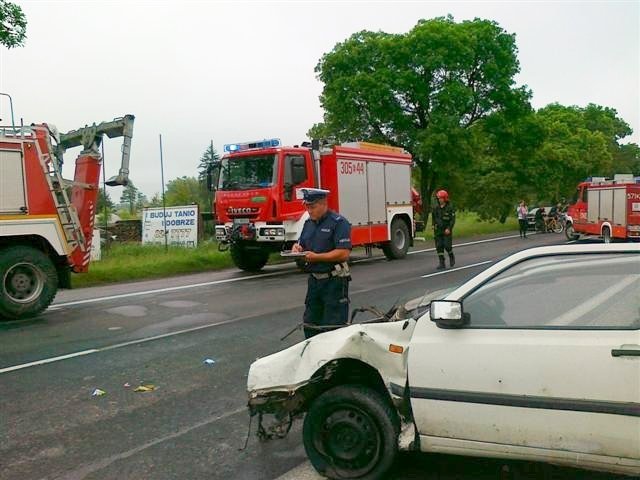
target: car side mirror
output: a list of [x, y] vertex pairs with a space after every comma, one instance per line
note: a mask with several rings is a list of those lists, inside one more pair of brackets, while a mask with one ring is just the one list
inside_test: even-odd
[[459, 328], [464, 326], [468, 321], [469, 316], [463, 313], [462, 304], [463, 303], [455, 301], [433, 300], [430, 305], [430, 319], [435, 322], [439, 328]]

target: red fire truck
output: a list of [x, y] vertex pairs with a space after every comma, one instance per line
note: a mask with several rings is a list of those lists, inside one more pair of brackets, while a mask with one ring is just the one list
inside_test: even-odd
[[245, 271], [258, 271], [265, 265], [270, 253], [288, 249], [297, 241], [308, 215], [297, 193], [298, 189], [311, 187], [329, 189], [328, 201], [329, 208], [345, 216], [352, 224], [352, 246], [365, 246], [369, 254], [373, 246], [380, 247], [388, 258], [393, 259], [405, 256], [415, 234], [414, 207], [418, 202], [411, 187], [411, 156], [400, 148], [362, 142], [320, 147], [319, 142], [306, 143], [301, 146], [283, 147], [277, 138], [258, 142], [224, 145], [225, 154], [208, 181], [217, 185], [214, 203], [216, 219], [216, 238], [224, 248], [229, 247], [234, 264]]
[[576, 239], [581, 235], [592, 235], [599, 236], [608, 244], [613, 238], [624, 239], [640, 239], [640, 177], [624, 174], [617, 174], [612, 180], [604, 177], [591, 177], [578, 185], [575, 203], [569, 206], [567, 213], [566, 235], [568, 239]]
[[[110, 138], [124, 136], [120, 173], [106, 182], [110, 186], [124, 185], [128, 183], [130, 149], [134, 117], [128, 114], [124, 117], [60, 134], [54, 126], [46, 124], [23, 126], [0, 127], [0, 319], [15, 319], [37, 315], [50, 305], [59, 287], [70, 288], [70, 272], [88, 272], [102, 158], [98, 152], [104, 134]], [[84, 147], [76, 160], [74, 180], [67, 180], [62, 177], [63, 154], [67, 149], [79, 146]]]

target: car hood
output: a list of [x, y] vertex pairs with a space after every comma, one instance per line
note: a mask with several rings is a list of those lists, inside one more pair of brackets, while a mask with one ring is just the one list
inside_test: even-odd
[[[356, 324], [318, 335], [279, 352], [257, 360], [251, 365], [248, 376], [247, 385], [250, 396], [257, 396], [263, 393], [276, 391], [291, 392], [308, 383], [318, 371], [329, 362], [342, 359], [357, 359], [372, 366], [378, 370], [387, 386], [392, 382], [403, 386], [406, 381], [409, 344], [416, 322], [413, 318], [404, 320], [378, 323]], [[389, 351], [392, 344], [395, 351], [400, 353]]]

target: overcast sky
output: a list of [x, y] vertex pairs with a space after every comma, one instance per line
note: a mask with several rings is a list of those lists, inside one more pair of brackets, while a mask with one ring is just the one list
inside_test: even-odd
[[[321, 56], [353, 33], [364, 29], [394, 33], [408, 32], [419, 20], [452, 14], [456, 21], [477, 18], [496, 20], [508, 33], [515, 33], [521, 72], [516, 79], [518, 85], [527, 84], [532, 91], [535, 109], [553, 102], [583, 106], [591, 102], [615, 108], [635, 131], [626, 141], [640, 141], [640, 10], [638, 1], [572, 2], [479, 2], [400, 2], [315, 2], [299, 0], [294, 2], [94, 1], [76, 2], [12, 0], [23, 8], [28, 20], [26, 47], [7, 50], [0, 46], [0, 91], [12, 95], [17, 118], [23, 118], [25, 123], [49, 122], [64, 131], [131, 113], [136, 116], [131, 161], [131, 179], [148, 197], [161, 190], [158, 135], [163, 134], [166, 181], [183, 175], [195, 176], [199, 158], [211, 140], [219, 153], [225, 143], [277, 137], [289, 145], [303, 141], [309, 127], [323, 119], [318, 97], [323, 86], [315, 77], [314, 68]], [[107, 177], [117, 172], [121, 139], [107, 140]], [[0, 117], [6, 125], [10, 119], [6, 98], [0, 97]], [[65, 177], [72, 178], [75, 151], [67, 153]], [[118, 202], [121, 193], [116, 188], [111, 197]]]

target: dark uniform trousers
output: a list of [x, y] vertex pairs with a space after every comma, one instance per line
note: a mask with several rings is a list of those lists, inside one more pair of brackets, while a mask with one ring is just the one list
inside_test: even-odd
[[[347, 323], [349, 310], [349, 302], [348, 291], [349, 277], [333, 277], [320, 279], [316, 279], [313, 275], [309, 275], [307, 293], [305, 301], [306, 308], [304, 314], [304, 323], [321, 326], [326, 325], [343, 325]], [[305, 338], [309, 338], [324, 331], [334, 330], [332, 329], [319, 329], [304, 327]]]
[[443, 233], [437, 233], [434, 235], [436, 250], [438, 254], [443, 254], [445, 250], [450, 253], [452, 252], [452, 234], [446, 235]]

